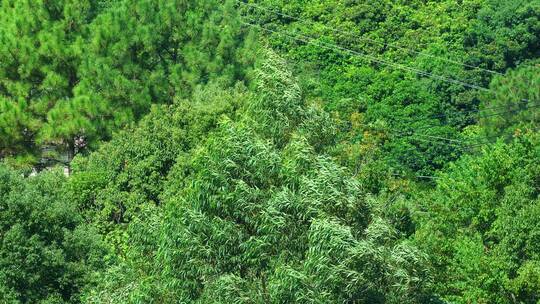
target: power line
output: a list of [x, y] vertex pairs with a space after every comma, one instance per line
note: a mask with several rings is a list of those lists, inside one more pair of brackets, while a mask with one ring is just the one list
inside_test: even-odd
[[[426, 75], [439, 78], [443, 80], [459, 84], [480, 90], [491, 91], [491, 90], [466, 83], [460, 81], [455, 79], [447, 78], [442, 76], [419, 70], [398, 64], [387, 62], [369, 55], [335, 45], [322, 42], [314, 42], [315, 38], [299, 35], [296, 37], [278, 32], [264, 27], [257, 24], [253, 24], [241, 21], [242, 24], [253, 27], [256, 27], [275, 34], [280, 34], [291, 39], [314, 45], [331, 50], [339, 50], [363, 57], [379, 63], [388, 65], [415, 72], [421, 75]], [[415, 138], [415, 140], [427, 142], [434, 145], [433, 139], [440, 140], [450, 141], [453, 143], [443, 142], [439, 143], [439, 144], [456, 148], [469, 148], [489, 144], [489, 142], [484, 143], [470, 144], [466, 145], [463, 141], [430, 135], [413, 133], [413, 136], [429, 138], [432, 140], [428, 140]], [[492, 113], [489, 115], [479, 117], [483, 118], [519, 111], [520, 109], [516, 110], [506, 111], [496, 113]], [[464, 111], [467, 112], [478, 112], [505, 107], [503, 106], [497, 106], [499, 107], [486, 108], [482, 110], [478, 110]], [[419, 178], [437, 178], [430, 176], [424, 176], [418, 175]], [[540, 106], [540, 103], [526, 108], [527, 109]], [[522, 99], [523, 102], [527, 102], [530, 100]], [[417, 147], [413, 148], [416, 152]]]
[[[499, 116], [503, 114], [513, 113], [522, 111], [533, 108], [540, 107], [540, 103], [533, 103], [532, 105], [528, 106], [523, 109], [518, 109], [503, 111], [487, 114], [489, 115], [477, 116], [476, 118], [480, 119], [493, 117], [495, 116]], [[416, 131], [421, 130], [428, 129], [436, 127], [441, 126], [440, 124], [430, 124], [432, 125], [423, 126], [415, 129]], [[485, 110], [472, 110], [470, 111], [461, 111], [464, 112], [478, 113]], [[413, 123], [423, 121], [428, 119], [430, 118], [415, 120], [411, 121], [411, 123]], [[500, 108], [502, 107], [497, 107]]]
[[[412, 175], [413, 178], [422, 179], [437, 180], [441, 178], [439, 177], [434, 176], [420, 175]], [[391, 173], [392, 176], [403, 177], [407, 177], [407, 178], [411, 177], [410, 175], [395, 173]]]
[[[421, 128], [418, 128], [414, 131], [405, 132], [398, 130], [394, 128], [388, 128], [388, 130], [393, 131], [393, 134], [401, 138], [412, 138], [417, 141], [425, 142], [433, 144], [437, 143], [440, 145], [449, 146], [455, 148], [462, 148], [471, 151], [471, 147], [472, 148], [484, 145], [491, 144], [491, 139], [498, 139], [500, 136], [482, 136], [483, 142], [479, 142], [479, 139], [476, 139], [476, 143], [472, 143], [472, 140], [467, 141], [439, 136], [418, 133], [418, 129], [428, 129], [425, 127]], [[517, 109], [508, 111], [490, 114], [482, 117], [488, 117], [529, 109], [535, 107], [540, 107], [540, 104], [536, 104], [536, 105], [528, 107], [525, 109]], [[418, 147], [407, 149], [403, 151], [417, 151]], [[436, 125], [430, 127], [443, 126], [441, 125]], [[540, 128], [536, 128], [533, 130], [538, 130]]]
[[[324, 24], [320, 24], [324, 27], [329, 29], [334, 32], [349, 35], [360, 40], [364, 40], [386, 46], [390, 46], [393, 47], [420, 55], [429, 57], [475, 69], [482, 70], [494, 74], [505, 76], [502, 73], [472, 65], [464, 63], [417, 51], [394, 44], [381, 42], [373, 39], [359, 36], [349, 31], [345, 31], [330, 27]], [[247, 3], [239, 0], [234, 0], [238, 3], [242, 5], [251, 7], [262, 10], [304, 23], [316, 24], [312, 21], [282, 13], [276, 10], [253, 3]], [[490, 92], [494, 91], [484, 87], [478, 86], [464, 82], [458, 79], [449, 78], [425, 71], [394, 63], [386, 63], [389, 64], [393, 64], [405, 68], [410, 71], [412, 70], [419, 74], [428, 76], [431, 75], [442, 78], [446, 78], [450, 80], [459, 82], [461, 85], [466, 84], [468, 87]], [[333, 46], [349, 52], [358, 52], [360, 56], [373, 58], [374, 61], [384, 64], [384, 60], [375, 58], [372, 56], [352, 50], [344, 48], [335, 44]], [[256, 24], [247, 24], [251, 26], [257, 26], [263, 29], [274, 33], [278, 33], [277, 31], [273, 31]], [[315, 38], [308, 36], [300, 35], [301, 36], [315, 40]], [[256, 22], [258, 21], [247, 17], [247, 19]], [[493, 107], [490, 109], [500, 108], [505, 106]], [[520, 101], [529, 102], [527, 98]], [[307, 43], [311, 43], [304, 40], [299, 40]], [[485, 111], [491, 108], [484, 108]], [[321, 43], [329, 45], [323, 42]]]
[[[430, 57], [436, 59], [446, 62], [487, 72], [492, 74], [499, 75], [504, 75], [499, 72], [460, 62], [421, 52], [392, 43], [381, 42], [374, 39], [369, 38], [360, 36], [349, 31], [346, 31], [330, 27], [324, 24], [320, 24], [325, 28], [329, 29], [334, 32], [348, 35], [362, 41], [367, 41], [378, 44], [384, 46], [389, 46], [397, 49], [402, 50], [422, 56]], [[237, 0], [235, 1], [242, 5], [262, 10], [304, 23], [315, 23], [312, 21], [296, 17], [259, 5], [252, 3], [248, 3]]]
[[[480, 108], [476, 109], [462, 110], [456, 112], [458, 113], [466, 113], [470, 112], [475, 113], [479, 113], [485, 111], [499, 109], [508, 107], [508, 105], [502, 105], [500, 106], [488, 107], [480, 109]], [[447, 116], [447, 114], [438, 114], [436, 115], [432, 115], [425, 118], [424, 120], [433, 119], [443, 118]], [[522, 99], [518, 102], [526, 103], [530, 102], [530, 101], [526, 99]]]
[[[417, 134], [410, 134], [409, 136], [414, 140], [428, 143], [434, 146], [445, 146], [455, 148], [460, 148], [472, 152], [474, 148], [494, 143], [488, 140], [492, 139], [495, 140], [500, 138], [500, 136], [482, 136], [486, 141], [482, 142], [478, 142], [473, 144], [460, 144], [456, 143], [438, 142], [434, 141], [437, 139], [433, 139], [413, 138], [416, 136], [421, 136]], [[407, 152], [418, 151], [419, 147], [413, 147], [411, 148], [403, 149], [402, 152]], [[535, 132], [540, 130], [540, 127], [531, 129]], [[396, 136], [402, 138], [408, 138], [405, 136]], [[429, 137], [435, 137], [434, 135]]]
[[[438, 180], [442, 177], [423, 175], [410, 175], [394, 173], [392, 173], [390, 174], [394, 176], [405, 177], [410, 178], [410, 177], [418, 179], [425, 179], [437, 181]], [[540, 130], [540, 127], [539, 127], [531, 129], [535, 132]], [[410, 150], [415, 150], [416, 152], [416, 148], [412, 148], [414, 149], [407, 149]], [[480, 144], [478, 145], [482, 145], [484, 144]], [[407, 151], [406, 149], [405, 151]]]
[[439, 75], [429, 72], [399, 64], [386, 61], [367, 54], [352, 50], [333, 44], [322, 42], [317, 42], [314, 38], [298, 34], [296, 35], [303, 38], [298, 38], [293, 36], [269, 29], [259, 25], [240, 21], [242, 24], [253, 27], [256, 27], [269, 32], [282, 35], [291, 39], [304, 42], [304, 43], [313, 44], [326, 49], [333, 50], [337, 49], [355, 55], [366, 58], [374, 62], [411, 72], [421, 75], [447, 82], [457, 84], [474, 89], [489, 92], [493, 92], [492, 90], [479, 86], [471, 84], [455, 79]]
[[[478, 138], [474, 144], [472, 140], [466, 141], [455, 139], [451, 139], [443, 137], [424, 134], [420, 134], [412, 132], [408, 133], [399, 132], [397, 137], [406, 138], [413, 138], [413, 140], [435, 144], [436, 142], [437, 144], [457, 148], [462, 148], [472, 152], [472, 148], [492, 144], [491, 140], [495, 140], [501, 137], [496, 135], [490, 136], [482, 136], [482, 142]], [[539, 128], [533, 128], [534, 131], [538, 131]], [[413, 148], [407, 150], [417, 150]], [[428, 139], [422, 139], [426, 137]], [[442, 140], [444, 142], [439, 142]], [[414, 138], [419, 137], [421, 138]]]
[[[465, 114], [465, 118], [473, 118], [471, 114], [485, 112], [491, 110], [499, 109], [504, 108], [508, 108], [510, 105], [500, 105], [502, 106], [489, 107], [481, 109], [477, 109], [461, 110], [454, 113], [461, 114]], [[540, 103], [534, 103], [531, 105], [526, 105], [525, 109], [518, 109], [502, 111], [497, 112], [482, 116], [479, 116], [473, 117], [478, 119], [487, 118], [504, 114], [508, 113], [512, 113], [540, 106]], [[410, 120], [410, 124], [424, 121], [433, 120], [448, 116], [446, 113], [444, 114], [431, 115], [423, 118], [415, 119]], [[421, 130], [428, 129], [441, 126], [445, 124], [429, 124], [429, 125], [416, 128], [416, 130]], [[519, 101], [525, 104], [530, 101], [526, 99], [523, 99]]]
[[[482, 68], [478, 66], [469, 65], [464, 63], [417, 51], [394, 44], [381, 42], [370, 38], [362, 37], [350, 32], [337, 29], [328, 26], [324, 24], [320, 24], [324, 27], [329, 29], [334, 32], [345, 34], [349, 35], [360, 40], [365, 40], [382, 45], [395, 47], [395, 48], [418, 54], [419, 55], [426, 56], [475, 69], [477, 69], [502, 76], [505, 76], [502, 73], [487, 69]], [[303, 19], [286, 14], [280, 12], [257, 4], [243, 2], [239, 0], [234, 0], [239, 4], [259, 9], [275, 14], [291, 19], [304, 23], [316, 24], [312, 21]], [[468, 84], [467, 86], [486, 91], [493, 92], [491, 89], [469, 84], [458, 79], [449, 78], [453, 80]], [[402, 65], [405, 68], [415, 70], [425, 75], [430, 74], [439, 77], [446, 78], [446, 77], [432, 73]], [[263, 29], [274, 33], [278, 33], [277, 31], [273, 31], [256, 24], [248, 24], [251, 26], [257, 26]], [[347, 49], [334, 44], [337, 48], [344, 49], [349, 52], [356, 52], [353, 50]], [[497, 107], [491, 107], [485, 108], [482, 110], [501, 108], [505, 106], [501, 106]], [[384, 60], [375, 58], [373, 60], [385, 62]], [[301, 35], [301, 36], [315, 40], [315, 38]], [[522, 99], [523, 102], [529, 102], [529, 99]], [[258, 21], [247, 17], [247, 19], [256, 22]], [[369, 55], [363, 54], [368, 57], [374, 57]], [[310, 43], [303, 40], [299, 40], [308, 43]], [[444, 117], [444, 113], [440, 116]]]
[[[295, 37], [275, 31], [256, 24], [241, 22], [246, 25], [257, 27], [272, 33], [280, 34], [289, 38], [307, 43], [315, 44], [317, 43], [313, 43], [313, 38], [307, 40], [300, 38]], [[336, 48], [329, 47], [319, 43], [319, 46], [329, 49], [334, 50], [335, 52], [336, 49], [341, 50], [352, 53], [352, 54], [364, 57], [373, 57], [368, 55], [367, 55], [348, 49], [334, 45], [335, 47]], [[482, 118], [498, 115], [505, 113], [513, 112], [517, 111], [515, 110], [511, 111], [507, 111], [493, 114], [481, 117]], [[404, 66], [398, 65], [399, 66], [403, 68], [409, 68]], [[374, 61], [379, 61], [381, 60], [375, 58]], [[298, 36], [302, 36], [306, 39], [306, 36], [300, 35]], [[535, 105], [535, 106], [539, 106], [540, 104], [539, 105]], [[448, 140], [452, 140], [450, 139], [445, 139]], [[453, 80], [456, 81], [458, 80]]]

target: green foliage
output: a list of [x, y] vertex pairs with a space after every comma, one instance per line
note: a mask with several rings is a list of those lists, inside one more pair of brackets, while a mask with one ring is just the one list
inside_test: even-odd
[[429, 253], [436, 268], [437, 291], [449, 301], [459, 303], [535, 303], [539, 300], [538, 285], [534, 278], [538, 275], [536, 265], [540, 254], [537, 239], [540, 230], [537, 222], [539, 201], [538, 183], [540, 176], [538, 134], [531, 133], [517, 137], [510, 145], [499, 144], [477, 156], [466, 157], [458, 162], [438, 181], [436, 190], [419, 199], [422, 215], [417, 218], [420, 228], [417, 232], [416, 241]]
[[532, 58], [538, 58], [540, 46], [540, 21], [538, 17], [540, 14], [540, 2], [536, 1], [518, 0], [514, 1], [494, 0], [487, 0], [478, 13], [478, 17], [469, 30], [465, 38], [464, 42], [468, 49], [468, 55], [475, 61], [481, 61], [486, 62], [488, 67], [497, 70], [503, 70], [509, 67], [513, 67], [527, 59]]
[[2, 1], [0, 15], [5, 16], [0, 24], [0, 111], [0, 156], [4, 157], [30, 154], [36, 157], [29, 162], [34, 163], [40, 158], [40, 149], [43, 144], [52, 144], [73, 154], [78, 148], [75, 143], [76, 138], [83, 138], [86, 146], [93, 148], [98, 140], [110, 138], [113, 132], [139, 119], [148, 112], [152, 104], [172, 103], [176, 99], [189, 97], [196, 86], [213, 81], [228, 86], [245, 77], [253, 49], [245, 47], [250, 41], [241, 29], [232, 0], [223, 5], [217, 1], [162, 1], [132, 0], [110, 2], [92, 1]]
[[[266, 0], [241, 2], [234, 0], [110, 0], [88, 1], [56, 0], [0, 1], [0, 270], [0, 303], [443, 303], [540, 303], [539, 190], [539, 72], [539, 0], [346, 1], [326, 0], [294, 1]], [[51, 166], [53, 157], [66, 158], [68, 178]], [[316, 43], [298, 42], [282, 34], [311, 36]], [[354, 50], [355, 54], [323, 47], [331, 44]], [[244, 22], [257, 23], [271, 31], [247, 27]]]
[[[50, 141], [52, 138], [47, 133], [49, 111], [63, 104], [69, 103], [73, 95], [72, 89], [78, 81], [78, 68], [81, 58], [78, 44], [84, 35], [88, 25], [99, 11], [100, 1], [72, 1], [68, 0], [44, 1], [29, 0], [21, 1], [6, 1], [0, 3], [0, 83], [0, 155], [4, 157], [26, 153], [35, 154], [37, 147], [34, 140]], [[77, 121], [64, 121], [65, 124], [77, 124]]]
[[[360, 184], [327, 156], [317, 154], [306, 138], [301, 117], [309, 117], [307, 107], [300, 97], [297, 86], [289, 77], [290, 73], [282, 70], [283, 60], [270, 53], [257, 76], [258, 88], [265, 84], [263, 93], [251, 97], [248, 110], [238, 121], [222, 120], [218, 128], [187, 158], [180, 158], [170, 172], [163, 200], [164, 214], [154, 210], [146, 220], [133, 222], [129, 229], [127, 260], [119, 264], [118, 269], [104, 275], [102, 284], [86, 295], [89, 302], [104, 303], [111, 299], [115, 301], [157, 303], [172, 301], [203, 303], [286, 303], [293, 302], [312, 303], [353, 301], [384, 302], [419, 301], [425, 296], [429, 282], [424, 255], [413, 246], [399, 238], [396, 230], [382, 218], [374, 218]], [[254, 119], [270, 111], [272, 119], [260, 121], [264, 129], [254, 125]]]
[[87, 276], [93, 271], [99, 268], [105, 252], [94, 229], [84, 224], [72, 203], [64, 198], [61, 190], [65, 181], [62, 175], [54, 172], [27, 179], [20, 178], [19, 172], [11, 170], [0, 164], [0, 286], [2, 303], [76, 303], [78, 294], [87, 281]]
[[76, 159], [73, 164], [73, 175], [70, 179], [67, 186], [72, 199], [89, 220], [93, 221], [115, 246], [123, 246], [122, 232], [117, 229], [132, 220], [140, 211], [143, 206], [149, 204], [156, 205], [160, 203], [159, 197], [164, 190], [164, 186], [169, 170], [177, 160], [182, 161], [184, 155], [189, 155], [190, 151], [199, 144], [210, 131], [215, 128], [221, 116], [228, 115], [233, 117], [246, 92], [242, 85], [238, 85], [235, 90], [225, 91], [215, 84], [202, 88], [196, 88], [192, 100], [180, 100], [171, 106], [155, 106], [138, 126], [118, 133], [112, 141], [101, 146], [99, 150], [87, 157]]
[[482, 116], [480, 123], [488, 136], [503, 136], [507, 138], [517, 132], [528, 127], [534, 127], [540, 125], [540, 89], [540, 75], [536, 66], [532, 65], [527, 65], [518, 69], [509, 71], [506, 75], [496, 78], [491, 85], [496, 94], [489, 94], [484, 97], [486, 107], [495, 109], [487, 111]]
[[[81, 81], [75, 89], [74, 108], [86, 121], [91, 122], [91, 129], [84, 129], [88, 136], [110, 136], [112, 131], [137, 119], [146, 113], [152, 104], [169, 103], [175, 99], [188, 97], [194, 88], [211, 80], [220, 82], [225, 85], [233, 85], [236, 80], [244, 77], [243, 63], [249, 62], [249, 57], [243, 49], [244, 41], [236, 13], [230, 0], [224, 6], [215, 1], [166, 1], [126, 0], [119, 3], [97, 17], [90, 27], [91, 34], [85, 47], [85, 55], [79, 71]], [[56, 126], [52, 125], [52, 133], [60, 129]]]
[[[373, 133], [384, 130], [384, 141], [378, 141], [375, 148], [367, 151], [370, 155], [346, 155], [361, 167], [363, 158], [383, 158], [397, 171], [412, 172], [423, 175], [432, 175], [448, 163], [457, 159], [465, 151], [450, 146], [431, 148], [437, 141], [432, 137], [441, 137], [462, 140], [460, 132], [467, 126], [477, 122], [479, 99], [478, 91], [454, 82], [441, 81], [439, 78], [456, 79], [474, 86], [487, 87], [495, 74], [481, 69], [490, 69], [501, 72], [522, 62], [538, 57], [538, 1], [513, 1], [481, 0], [425, 2], [357, 1], [353, 3], [328, 0], [304, 3], [297, 1], [262, 1], [260, 5], [299, 19], [295, 19], [253, 7], [248, 10], [254, 21], [278, 32], [269, 35], [271, 45], [288, 53], [293, 61], [297, 61], [304, 78], [311, 79], [313, 89], [309, 93], [325, 99], [324, 108], [339, 115], [344, 121], [339, 140], [344, 142], [345, 153], [373, 143]], [[298, 34], [315, 39], [316, 43], [305, 44], [283, 36]], [[328, 43], [353, 50], [356, 54], [321, 47], [318, 43]], [[362, 114], [361, 125], [351, 131], [351, 114]], [[425, 72], [434, 75], [421, 77], [406, 68]], [[406, 135], [417, 130], [431, 138]], [[303, 68], [310, 64], [315, 65], [309, 69]], [[373, 151], [383, 152], [376, 156]]]

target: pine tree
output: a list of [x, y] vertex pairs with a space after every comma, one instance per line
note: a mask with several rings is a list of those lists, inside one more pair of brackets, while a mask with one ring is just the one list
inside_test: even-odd
[[113, 131], [139, 119], [148, 112], [152, 104], [166, 104], [190, 96], [197, 85], [202, 85], [210, 81], [219, 81], [227, 85], [232, 85], [244, 76], [243, 65], [237, 58], [246, 52], [242, 48], [245, 42], [231, 0], [223, 4], [218, 1], [170, 1], [126, 0], [115, 5], [95, 19], [90, 28], [91, 34], [85, 47], [85, 55], [80, 69], [81, 81], [74, 90], [75, 96], [73, 100], [51, 113], [50, 122], [46, 129], [55, 135], [61, 137], [72, 130], [83, 129], [86, 136], [91, 142], [93, 138], [110, 138]]
[[[68, 103], [73, 96], [73, 88], [78, 81], [77, 71], [80, 60], [80, 51], [76, 46], [82, 37], [87, 25], [97, 13], [97, 1], [73, 1], [69, 0], [39, 1], [33, 0], [15, 1], [5, 0], [0, 4], [0, 76], [0, 133], [3, 137], [0, 141], [0, 153], [1, 157], [14, 156], [27, 161], [30, 154], [33, 163], [39, 155], [39, 142], [53, 141], [43, 129], [47, 122], [49, 111], [63, 103]], [[69, 140], [69, 136], [62, 138]]]

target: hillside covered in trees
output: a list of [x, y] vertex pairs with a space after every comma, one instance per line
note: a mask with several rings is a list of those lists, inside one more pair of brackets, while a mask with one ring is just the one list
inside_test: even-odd
[[540, 302], [540, 0], [356, 0], [4, 0], [0, 2], [0, 304], [151, 303], [470, 303], [531, 304]]

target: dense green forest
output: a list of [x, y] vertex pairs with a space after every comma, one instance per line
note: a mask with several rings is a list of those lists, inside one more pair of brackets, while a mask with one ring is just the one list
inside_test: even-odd
[[56, 0], [0, 0], [0, 304], [127, 303], [540, 303], [540, 0]]

